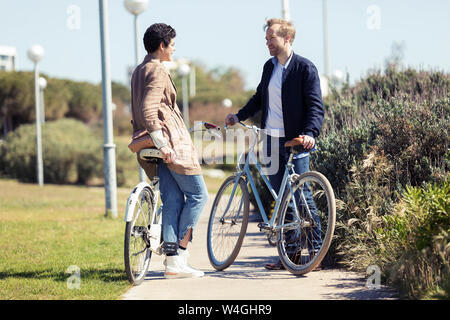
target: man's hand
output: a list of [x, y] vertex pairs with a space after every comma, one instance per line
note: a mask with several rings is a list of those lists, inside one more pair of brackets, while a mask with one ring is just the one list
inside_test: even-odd
[[304, 135], [302, 136], [304, 140], [303, 143], [303, 147], [308, 150], [313, 148], [315, 145], [315, 139], [313, 137], [306, 135]]
[[176, 158], [175, 153], [171, 148], [167, 146], [164, 146], [159, 149], [163, 155], [163, 161], [167, 163], [171, 163], [174, 162], [175, 158]]
[[238, 117], [234, 114], [228, 114], [225, 119], [225, 123], [227, 126], [231, 126], [239, 122], [239, 121]]

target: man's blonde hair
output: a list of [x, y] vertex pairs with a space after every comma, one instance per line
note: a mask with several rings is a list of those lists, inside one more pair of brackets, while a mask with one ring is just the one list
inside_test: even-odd
[[281, 36], [282, 37], [286, 37], [288, 34], [290, 37], [290, 43], [292, 44], [295, 38], [295, 33], [296, 33], [294, 25], [290, 22], [286, 20], [277, 18], [271, 18], [273, 19], [266, 20], [266, 23], [264, 29], [265, 31], [273, 25], [278, 24], [280, 25], [279, 31], [278, 29], [277, 35]]

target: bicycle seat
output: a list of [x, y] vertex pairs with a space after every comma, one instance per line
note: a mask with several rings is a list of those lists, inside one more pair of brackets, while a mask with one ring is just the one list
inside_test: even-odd
[[303, 139], [304, 141], [303, 137], [297, 137], [295, 138], [290, 140], [285, 143], [285, 147], [293, 147], [303, 145]]
[[307, 151], [303, 146], [304, 137], [296, 137], [286, 142], [284, 146], [287, 148], [290, 147], [292, 152], [295, 154], [299, 154], [304, 152]]
[[139, 151], [139, 157], [144, 160], [149, 161], [156, 162], [163, 158], [161, 151], [156, 148], [145, 148]]

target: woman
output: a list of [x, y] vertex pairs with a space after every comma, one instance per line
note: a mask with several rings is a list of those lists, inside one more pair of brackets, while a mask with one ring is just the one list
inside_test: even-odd
[[[195, 149], [176, 102], [176, 88], [168, 72], [161, 62], [166, 61], [171, 61], [174, 50], [174, 39], [177, 33], [171, 26], [161, 23], [150, 25], [144, 36], [144, 44], [147, 54], [142, 63], [136, 67], [132, 75], [131, 84], [133, 131], [137, 132], [145, 128], [150, 135], [155, 145], [162, 152], [164, 163], [158, 164], [158, 172], [163, 210], [162, 214], [163, 246], [166, 257], [165, 264], [165, 278], [194, 277], [201, 277], [205, 273], [190, 266], [187, 262], [188, 254], [187, 247], [192, 238], [193, 230], [204, 207], [207, 200], [207, 189], [201, 173], [201, 169]], [[144, 169], [149, 177], [153, 176], [151, 165], [142, 160], [138, 156], [138, 162]]]

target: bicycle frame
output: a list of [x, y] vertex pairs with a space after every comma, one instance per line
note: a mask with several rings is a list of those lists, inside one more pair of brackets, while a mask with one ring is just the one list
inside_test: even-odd
[[[298, 225], [295, 223], [289, 223], [282, 226], [274, 227], [282, 199], [287, 185], [293, 198], [293, 192], [290, 176], [295, 173], [292, 162], [293, 156], [292, 152], [286, 165], [280, 189], [284, 191], [277, 195], [270, 182], [259, 163], [255, 154], [254, 149], [258, 140], [258, 132], [260, 129], [255, 126], [250, 127], [240, 122], [240, 124], [249, 129], [252, 129], [254, 134], [254, 138], [250, 145], [243, 169], [240, 168], [238, 163], [237, 170], [234, 186], [230, 198], [221, 220], [222, 222], [231, 204], [238, 182], [241, 177], [246, 177], [249, 183], [254, 195], [263, 220], [267, 227], [273, 230], [289, 227], [289, 225]], [[274, 213], [269, 221], [263, 206], [253, 178], [250, 169], [250, 162], [251, 158], [255, 160], [256, 167], [258, 171], [269, 190], [275, 202]], [[294, 209], [297, 214], [297, 210], [295, 201], [293, 201]], [[239, 163], [244, 155], [244, 151], [240, 156], [238, 162]], [[242, 207], [242, 199], [240, 205]]]

